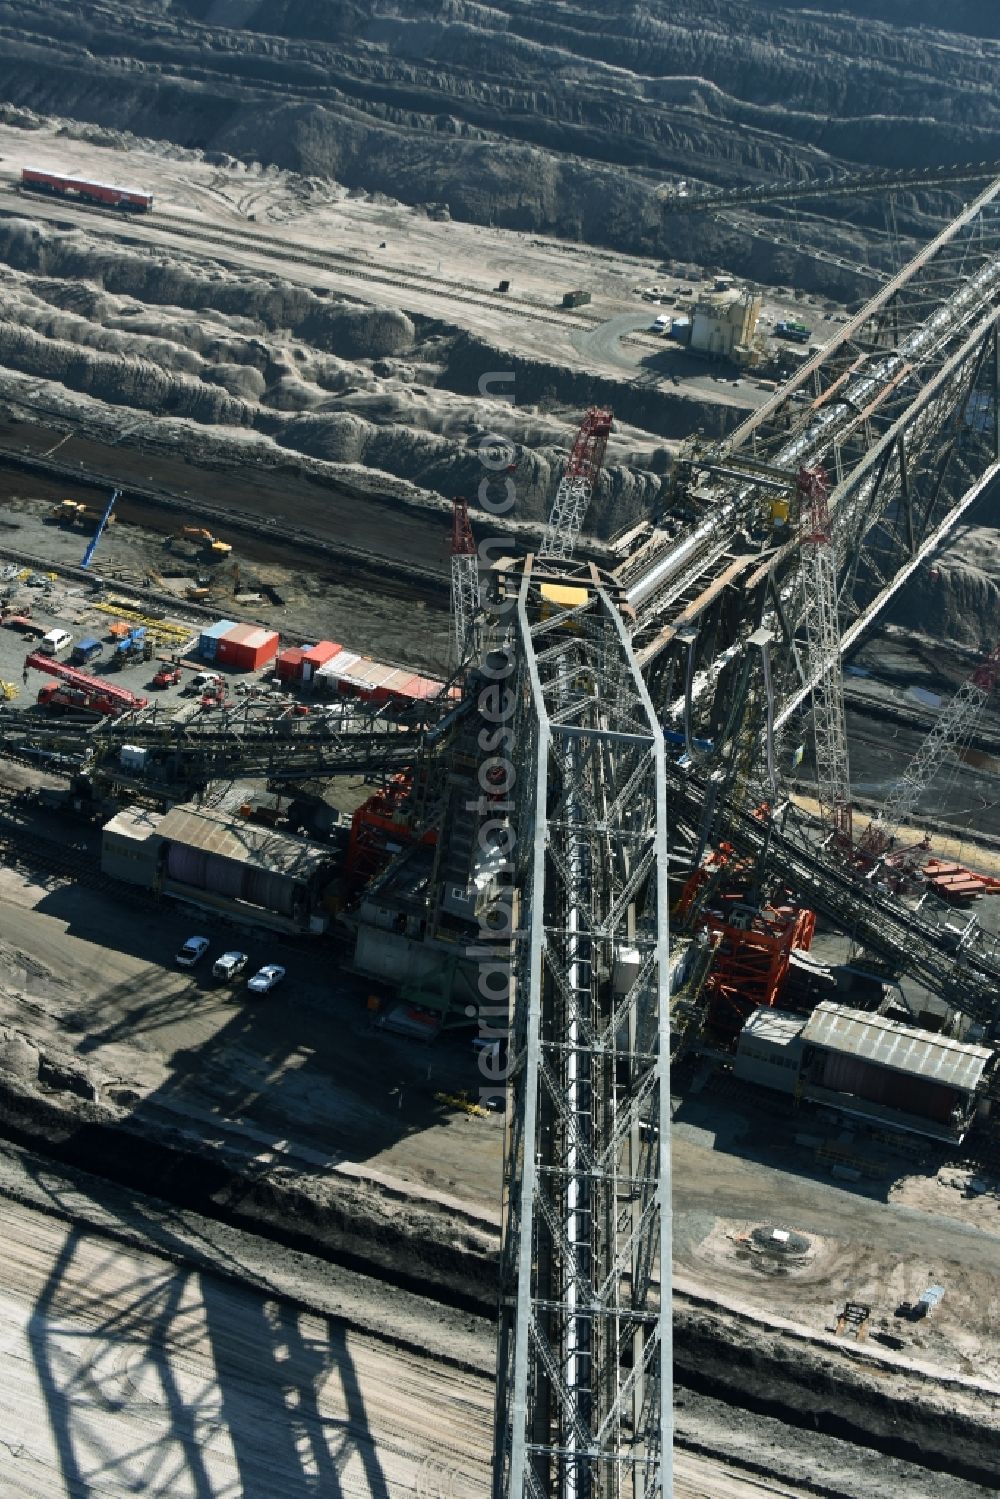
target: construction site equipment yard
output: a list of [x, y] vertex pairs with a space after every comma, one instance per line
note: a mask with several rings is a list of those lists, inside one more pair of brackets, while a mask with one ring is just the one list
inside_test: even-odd
[[[353, 927], [365, 891], [350, 879], [360, 808], [384, 836], [370, 896], [375, 945], [418, 940], [411, 893], [445, 877], [419, 864], [433, 800], [430, 773], [410, 822], [387, 812], [389, 761], [329, 778], [340, 840], [308, 834], [338, 880], [279, 911], [217, 884], [164, 876], [110, 876], [100, 817], [72, 803], [81, 766], [104, 796], [156, 822], [175, 800], [239, 826], [247, 803], [277, 793], [272, 828], [296, 792], [280, 776], [238, 773], [248, 745], [333, 719], [343, 699], [275, 683], [271, 664], [226, 680], [222, 708], [193, 691], [197, 636], [214, 619], [280, 631], [283, 647], [320, 642], [433, 677], [443, 690], [425, 717], [391, 703], [380, 725], [421, 740], [422, 765], [433, 764], [476, 663], [456, 662], [448, 578], [453, 496], [469, 494], [474, 528], [499, 534], [521, 610], [516, 658], [536, 690], [597, 696], [593, 663], [544, 679], [546, 638], [571, 657], [604, 609], [601, 660], [634, 662], [624, 620], [651, 661], [712, 582], [700, 572], [662, 615], [643, 617], [642, 588], [688, 534], [671, 514], [670, 469], [758, 418], [768, 461], [793, 440], [767, 426], [778, 382], [667, 347], [641, 294], [654, 281], [692, 291], [702, 281], [653, 259], [432, 217], [383, 198], [177, 148], [114, 150], [73, 134], [54, 119], [0, 127], [0, 551], [6, 615], [103, 642], [104, 655], [80, 670], [104, 677], [115, 618], [147, 629], [152, 649], [107, 679], [152, 703], [118, 732], [94, 716], [46, 716], [23, 635], [0, 626], [0, 1193], [4, 1200], [0, 1492], [28, 1496], [426, 1496], [472, 1499], [498, 1492], [494, 1420], [514, 1299], [500, 1259], [514, 1191], [508, 1153], [520, 1106], [480, 1107], [481, 1062], [457, 997], [430, 1045], [388, 1018], [425, 974], [359, 971]], [[970, 1499], [1000, 1484], [1000, 1147], [995, 1083], [969, 1136], [842, 1110], [832, 1101], [742, 1084], [711, 1027], [663, 1080], [671, 1132], [673, 1282], [655, 1254], [646, 1263], [649, 1300], [628, 1324], [638, 1366], [663, 1285], [673, 1291], [673, 1492], [686, 1498]], [[921, 568], [927, 596], [894, 599], [891, 625], [858, 647], [846, 696], [857, 824], [881, 806], [946, 701], [996, 639], [995, 491], [987, 486]], [[990, 879], [1000, 871], [995, 702], [925, 823], [939, 852]], [[602, 402], [617, 412], [579, 562], [560, 576], [540, 536], [583, 408]], [[74, 177], [139, 183], [156, 205], [140, 219], [16, 191], [25, 162]], [[762, 325], [810, 317], [817, 365], [847, 325], [847, 302], [771, 287], [760, 300]], [[987, 1018], [936, 996], [923, 969], [906, 987], [912, 1019], [954, 1021], [955, 1044], [997, 1049]], [[575, 725], [562, 761], [570, 826], [584, 821], [577, 741], [648, 742], [609, 719]], [[233, 948], [287, 971], [270, 994], [214, 982], [211, 959]], [[233, 727], [233, 774], [179, 781], [185, 752]], [[815, 962], [847, 972], [863, 944], [820, 907]], [[780, 752], [801, 811], [830, 812], [796, 749], [794, 716]], [[726, 715], [694, 722], [692, 653], [686, 717], [669, 723], [695, 767]], [[483, 471], [514, 474], [519, 504], [499, 522], [474, 501]], [[122, 490], [90, 569], [79, 566], [95, 526], [58, 523], [67, 497], [98, 513]], [[455, 739], [446, 794], [498, 799]], [[626, 1129], [636, 1179], [657, 1126], [637, 1112]], [[411, 845], [416, 873], [400, 895], [377, 880]], [[987, 966], [1000, 922], [987, 893], [976, 906]], [[748, 803], [727, 830], [741, 859], [757, 836]], [[837, 1322], [849, 1302], [870, 1309], [866, 1338], [845, 1337]], [[208, 937], [211, 957], [189, 970], [174, 959], [192, 932]], [[752, 1247], [761, 1230], [804, 1242], [794, 1258]], [[125, 751], [161, 757], [145, 794]], [[570, 839], [555, 863], [568, 883], [586, 866]], [[825, 410], [860, 362], [818, 389], [814, 409]], [[662, 721], [684, 685], [657, 676]], [[766, 566], [789, 544], [783, 530], [759, 546]], [[627, 938], [642, 942], [646, 908], [636, 899]], [[534, 746], [522, 677], [521, 754]], [[622, 920], [635, 868], [604, 916]], [[939, 1306], [910, 1316], [928, 1287], [945, 1287]], [[158, 666], [178, 662], [179, 682], [152, 688]], [[592, 300], [564, 311], [558, 298], [580, 285]], [[738, 469], [741, 497], [765, 463]], [[632, 526], [640, 537], [634, 554], [613, 545]], [[628, 800], [611, 796], [602, 837]], [[600, 983], [634, 950], [622, 941]], [[566, 728], [550, 702], [546, 734]]]

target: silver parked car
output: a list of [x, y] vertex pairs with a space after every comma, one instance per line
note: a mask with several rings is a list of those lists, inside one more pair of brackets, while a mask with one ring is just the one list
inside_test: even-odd
[[255, 993], [268, 993], [285, 978], [285, 968], [279, 965], [265, 965], [248, 981], [248, 988]]
[[209, 938], [201, 936], [194, 936], [187, 939], [176, 956], [176, 962], [179, 966], [186, 967], [194, 966], [208, 951], [210, 944]]

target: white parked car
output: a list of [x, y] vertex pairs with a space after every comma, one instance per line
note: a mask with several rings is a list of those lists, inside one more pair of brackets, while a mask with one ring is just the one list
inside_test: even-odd
[[271, 990], [285, 978], [285, 968], [278, 965], [265, 965], [248, 981], [248, 988], [255, 993], [265, 993]]
[[194, 936], [187, 939], [181, 949], [176, 956], [176, 961], [179, 966], [186, 967], [194, 966], [207, 952], [210, 946], [210, 942], [208, 938], [201, 936]]
[[225, 982], [233, 980], [246, 968], [248, 961], [248, 955], [240, 951], [232, 950], [224, 953], [214, 962], [212, 971], [215, 978]]

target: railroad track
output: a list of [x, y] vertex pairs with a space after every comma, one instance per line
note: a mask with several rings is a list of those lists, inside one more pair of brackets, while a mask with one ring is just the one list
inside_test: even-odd
[[[301, 244], [289, 250], [270, 237], [235, 227], [231, 230], [207, 228], [181, 215], [172, 214], [168, 219], [158, 215], [152, 225], [155, 231], [202, 244], [210, 244], [234, 252], [248, 249], [269, 259], [327, 270], [358, 281], [447, 298], [451, 302], [503, 311], [509, 316], [559, 327], [589, 331], [600, 325], [603, 319], [561, 315], [539, 303], [528, 303], [486, 293], [473, 285], [421, 273], [404, 276], [363, 269], [346, 253], [319, 250], [311, 251]], [[117, 240], [145, 245], [146, 241], [137, 236], [121, 233], [122, 220], [109, 217], [109, 210], [100, 207], [23, 194], [15, 184], [9, 189], [13, 195], [33, 203], [50, 203], [64, 211], [94, 217]], [[16, 210], [3, 208], [0, 212], [6, 217], [20, 217]]]

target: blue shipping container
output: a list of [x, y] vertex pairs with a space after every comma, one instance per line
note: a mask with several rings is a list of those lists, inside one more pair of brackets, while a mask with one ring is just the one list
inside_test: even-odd
[[235, 622], [228, 620], [220, 620], [205, 629], [200, 633], [199, 646], [200, 653], [205, 659], [214, 660], [217, 651], [218, 641], [235, 627]]

